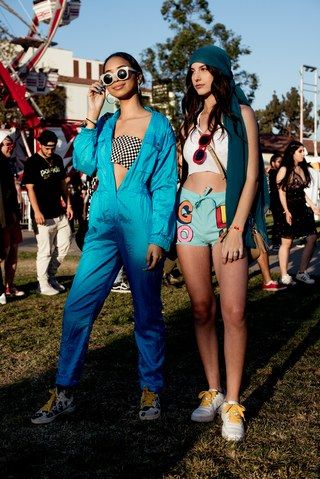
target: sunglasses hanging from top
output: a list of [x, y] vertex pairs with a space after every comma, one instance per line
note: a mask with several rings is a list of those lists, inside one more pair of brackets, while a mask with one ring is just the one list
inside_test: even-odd
[[194, 162], [199, 165], [203, 164], [206, 159], [207, 154], [206, 151], [207, 146], [209, 145], [212, 139], [212, 134], [202, 134], [199, 139], [198, 144], [198, 149], [194, 152], [193, 159]]

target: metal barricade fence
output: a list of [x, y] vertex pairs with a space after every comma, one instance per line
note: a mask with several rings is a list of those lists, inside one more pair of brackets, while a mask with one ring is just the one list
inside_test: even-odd
[[26, 228], [30, 231], [32, 231], [31, 210], [30, 202], [26, 191], [22, 191], [21, 194], [21, 219], [20, 223], [22, 227]]

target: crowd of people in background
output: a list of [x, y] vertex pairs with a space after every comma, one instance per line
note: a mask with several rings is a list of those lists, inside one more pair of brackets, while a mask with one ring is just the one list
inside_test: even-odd
[[[262, 290], [272, 292], [283, 290], [288, 286], [286, 278], [282, 279], [287, 273], [290, 249], [294, 245], [304, 249], [302, 256], [297, 279], [307, 284], [313, 284], [315, 280], [305, 274], [311, 259], [316, 239], [315, 235], [309, 234], [311, 223], [311, 230], [315, 231], [314, 215], [319, 216], [319, 208], [307, 194], [312, 182], [312, 178], [306, 181], [303, 188], [301, 205], [306, 205], [303, 214], [294, 212], [294, 223], [299, 218], [305, 218], [299, 220], [300, 228], [295, 225], [292, 231], [291, 246], [286, 248], [283, 256], [281, 249], [281, 222], [284, 218], [277, 179], [283, 156], [281, 152], [275, 152], [270, 159], [270, 164], [266, 166], [265, 171], [268, 183], [270, 201], [268, 213], [272, 215], [272, 224], [269, 251], [262, 252], [257, 261], [262, 277]], [[22, 241], [21, 227], [20, 223], [22, 198], [21, 189], [26, 187], [22, 170], [17, 172], [15, 159], [11, 156], [14, 149], [14, 142], [13, 137], [0, 130], [1, 147], [0, 156], [4, 161], [0, 162], [1, 174], [1, 193], [0, 197], [1, 211], [1, 225], [8, 225], [2, 230], [1, 240], [2, 261], [5, 278], [3, 284], [3, 290], [0, 296], [0, 304], [6, 304], [8, 298], [20, 298], [25, 295], [24, 291], [17, 289], [13, 282], [18, 260], [18, 246]], [[62, 231], [67, 232], [65, 245], [61, 249], [61, 228], [54, 227], [58, 237], [53, 234], [48, 244], [52, 247], [57, 244], [57, 248], [52, 249], [53, 263], [57, 255], [56, 267], [61, 264], [70, 247], [73, 236], [78, 247], [82, 250], [85, 235], [88, 229], [88, 221], [91, 198], [98, 185], [98, 176], [91, 176], [77, 170], [73, 166], [66, 171], [62, 169], [67, 189], [55, 203], [59, 208], [60, 212], [66, 213], [66, 203], [62, 197], [67, 193], [73, 214], [67, 214], [68, 224]], [[180, 287], [184, 282], [179, 261], [176, 254], [172, 257], [169, 251], [164, 264], [163, 285]], [[37, 275], [39, 283], [38, 291], [42, 294], [53, 295], [66, 290], [60, 282], [57, 286], [57, 280], [51, 270], [52, 261], [47, 276], [49, 286], [42, 283], [42, 291], [40, 284], [38, 271], [41, 266], [41, 248], [38, 247], [37, 260]], [[276, 254], [279, 250], [284, 259], [279, 281], [271, 276], [269, 261], [269, 253]], [[112, 292], [125, 293], [131, 292], [124, 268], [122, 266], [112, 288]], [[34, 211], [32, 207], [31, 212], [33, 229], [37, 240], [37, 224], [34, 218]], [[304, 159], [303, 163], [309, 172], [312, 167]], [[40, 146], [36, 156], [42, 155], [43, 146]], [[13, 210], [15, 219], [13, 227], [11, 218]], [[295, 282], [292, 277], [289, 284], [294, 286]], [[56, 146], [57, 138], [51, 131]], [[44, 202], [50, 204], [47, 196]], [[49, 179], [45, 175], [44, 182]], [[48, 194], [47, 187], [43, 190]], [[55, 284], [53, 290], [51, 282]], [[7, 216], [6, 221], [3, 214]]]
[[[57, 278], [58, 269], [69, 251], [73, 235], [82, 254], [64, 309], [63, 326], [55, 387], [49, 401], [32, 416], [33, 424], [45, 424], [75, 409], [74, 388], [80, 380], [93, 323], [110, 292], [133, 294], [135, 336], [139, 357], [138, 368], [141, 393], [139, 416], [140, 420], [155, 420], [161, 416], [160, 394], [164, 384], [164, 324], [160, 294], [161, 285], [178, 286], [184, 281], [190, 298], [198, 347], [207, 383], [206, 389], [199, 393], [200, 404], [190, 415], [195, 422], [210, 422], [219, 412], [223, 421], [222, 435], [226, 440], [239, 441], [244, 438], [244, 406], [239, 402], [247, 339], [245, 315], [249, 260], [247, 250], [255, 246], [251, 227], [258, 229], [267, 245], [268, 241], [265, 217], [268, 207], [273, 219], [270, 250], [278, 254], [280, 273], [279, 280], [271, 276], [268, 250], [262, 251], [257, 261], [261, 271], [263, 292], [275, 292], [295, 286], [297, 282], [312, 286], [315, 282], [308, 270], [317, 239], [315, 215], [320, 215], [320, 207], [305, 193], [312, 180], [303, 144], [295, 140], [289, 141], [284, 153], [276, 152], [265, 170], [259, 148], [258, 128], [254, 113], [242, 90], [235, 86], [230, 59], [224, 50], [212, 45], [197, 49], [190, 58], [183, 104], [183, 123], [177, 136], [164, 115], [143, 106], [139, 89], [144, 79], [140, 65], [130, 54], [117, 52], [106, 59], [100, 80], [89, 87], [87, 118], [74, 143], [73, 167], [66, 172], [62, 158], [55, 153], [58, 137], [48, 128], [38, 137], [38, 151], [25, 161], [22, 183], [30, 200], [32, 225], [37, 244], [36, 271], [39, 295], [52, 296], [64, 292], [66, 288]], [[21, 298], [26, 294], [14, 284], [18, 260], [18, 248], [22, 240], [20, 217], [21, 188], [12, 161], [14, 142], [8, 133], [0, 131], [0, 265], [0, 308], [10, 299]], [[216, 302], [212, 287], [213, 273], [219, 283], [221, 309], [224, 326], [224, 358], [226, 366], [226, 385], [221, 384], [218, 345], [215, 322]], [[294, 279], [288, 272], [290, 253], [294, 241], [303, 238], [304, 243], [300, 263]], [[118, 99], [121, 108], [113, 115], [107, 114], [100, 116], [106, 93]]]

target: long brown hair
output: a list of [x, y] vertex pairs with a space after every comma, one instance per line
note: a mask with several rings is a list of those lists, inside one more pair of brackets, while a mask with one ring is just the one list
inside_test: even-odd
[[[232, 93], [230, 85], [230, 80], [219, 70], [210, 66], [205, 65], [209, 72], [213, 75], [213, 79], [211, 87], [211, 92], [216, 99], [216, 103], [213, 107], [209, 115], [208, 123], [209, 125], [209, 131], [215, 132], [220, 127], [223, 133], [225, 129], [223, 125], [222, 120], [223, 115], [227, 115], [232, 118], [231, 108], [230, 106]], [[186, 86], [187, 90], [182, 101], [182, 109], [184, 116], [184, 121], [179, 133], [179, 138], [182, 145], [183, 145], [190, 131], [196, 128], [198, 116], [204, 107], [204, 97], [199, 95], [196, 91], [192, 83], [192, 73], [190, 66], [186, 78]]]
[[[281, 166], [286, 167], [286, 172], [284, 177], [278, 184], [278, 188], [285, 190], [290, 182], [290, 178], [294, 170], [294, 161], [293, 157], [296, 150], [304, 146], [300, 141], [294, 140], [288, 144], [282, 158]], [[307, 186], [309, 186], [311, 181], [311, 177], [308, 164], [305, 159], [299, 164], [299, 165], [303, 171], [307, 182]]]

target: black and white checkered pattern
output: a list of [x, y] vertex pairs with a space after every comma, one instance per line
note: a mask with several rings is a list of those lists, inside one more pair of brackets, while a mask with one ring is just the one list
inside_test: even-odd
[[129, 170], [132, 166], [139, 153], [142, 144], [142, 140], [136, 137], [125, 135], [113, 139], [112, 144], [112, 149], [111, 162], [119, 164], [123, 166]]

